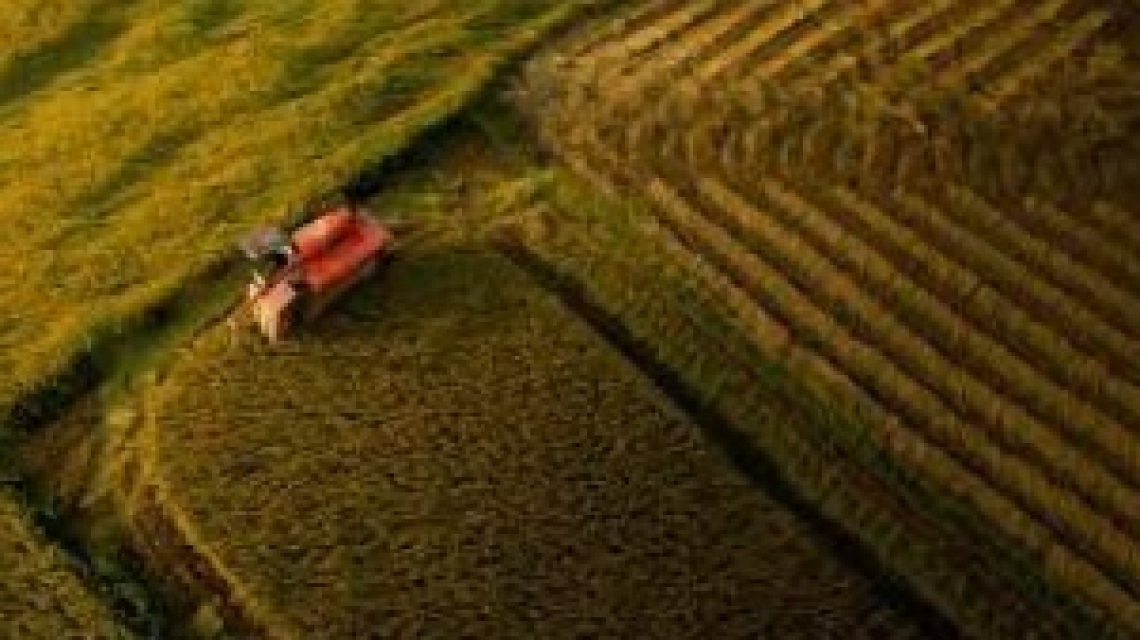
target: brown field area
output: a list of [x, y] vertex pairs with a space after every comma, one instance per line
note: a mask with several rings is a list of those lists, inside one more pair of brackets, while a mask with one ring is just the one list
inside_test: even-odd
[[[0, 638], [135, 637], [252, 638], [979, 638], [1117, 639], [1140, 638], [1140, 7], [1123, 0], [583, 0], [562, 5], [504, 0], [301, 4], [221, 0], [15, 3], [1, 21], [0, 117]], [[390, 262], [293, 339], [274, 345], [228, 316], [248, 274], [231, 256], [233, 240], [263, 221], [291, 222], [344, 195], [366, 198], [381, 217], [405, 223]]]
[[234, 581], [244, 608], [265, 611], [270, 635], [331, 638], [422, 634], [451, 637], [751, 637], [758, 632], [777, 637], [922, 637], [912, 622], [876, 595], [872, 584], [845, 565], [798, 519], [735, 473], [695, 427], [630, 365], [501, 255], [486, 247], [443, 244], [401, 255], [381, 284], [288, 350], [230, 341], [224, 330], [205, 337], [186, 362], [171, 371], [154, 409], [160, 494], [156, 506], [188, 524], [202, 547]]
[[1140, 281], [1137, 270], [1135, 187], [1140, 161], [1134, 132], [1140, 105], [1129, 11], [1092, 2], [1043, 2], [1028, 10], [1013, 2], [821, 2], [645, 3], [617, 25], [597, 30], [534, 62], [518, 96], [541, 136], [566, 162], [602, 188], [649, 200], [661, 234], [678, 247], [678, 255], [739, 309], [759, 350], [785, 358], [789, 368], [873, 426], [867, 436], [912, 472], [966, 503], [999, 534], [1025, 548], [1050, 577], [1070, 586], [1106, 615], [1140, 633], [1140, 567], [1136, 553], [1140, 476], [1140, 359]]

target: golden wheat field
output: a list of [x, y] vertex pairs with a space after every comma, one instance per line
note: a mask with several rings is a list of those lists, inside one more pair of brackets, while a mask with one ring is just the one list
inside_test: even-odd
[[[1140, 638], [1140, 9], [1126, 0], [723, 0], [335, 2], [16, 0], [0, 14], [0, 638], [117, 637], [268, 638], [465, 637], [490, 638]], [[277, 345], [228, 317], [248, 278], [233, 243], [260, 223], [297, 223], [343, 195], [362, 199], [399, 229], [392, 260], [290, 339]]]

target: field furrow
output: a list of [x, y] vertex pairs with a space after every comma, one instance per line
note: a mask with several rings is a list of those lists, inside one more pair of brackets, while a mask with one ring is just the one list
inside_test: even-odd
[[[674, 0], [651, 0], [634, 5], [623, 14], [607, 21], [585, 37], [578, 38], [566, 49], [565, 56], [580, 59], [591, 57], [604, 48], [612, 48], [629, 39], [631, 34], [641, 29], [644, 25], [657, 20], [659, 16], [675, 6]], [[610, 55], [603, 55], [600, 57], [613, 57]]]
[[981, 2], [977, 9], [966, 16], [959, 16], [952, 20], [948, 20], [936, 31], [923, 41], [907, 49], [903, 54], [900, 61], [903, 64], [917, 64], [930, 61], [934, 58], [953, 46], [959, 46], [965, 49], [971, 42], [970, 37], [977, 32], [983, 30], [996, 21], [1004, 19], [1008, 11], [1017, 9], [1018, 3], [1014, 0], [995, 0], [991, 2]]
[[881, 62], [891, 44], [891, 38], [887, 29], [893, 19], [906, 14], [896, 10], [889, 0], [880, 0], [853, 5], [842, 4], [834, 17], [827, 17], [822, 30], [831, 34], [810, 34], [805, 54], [781, 68], [779, 83], [797, 93], [816, 91], [835, 81], [841, 75], [862, 68], [866, 69]]
[[[1113, 243], [1101, 237], [1091, 236], [1075, 216], [1066, 215], [1043, 203], [1038, 205], [1039, 211], [1003, 212], [974, 192], [959, 186], [951, 186], [949, 193], [961, 215], [957, 218], [988, 239], [997, 250], [1022, 262], [1027, 269], [1085, 304], [1121, 332], [1140, 339], [1140, 295], [1134, 291], [1126, 291], [1121, 285], [1128, 281], [1129, 272], [1136, 273], [1140, 265], [1133, 260], [1123, 260]], [[1094, 268], [1106, 262], [1098, 256], [1105, 256], [1110, 263], [1108, 270]], [[1049, 238], [1041, 238], [1041, 227], [1053, 232]], [[1119, 265], [1125, 270], [1120, 272], [1110, 267]]]
[[[899, 421], [898, 414], [885, 407], [862, 386], [831, 360], [815, 351], [815, 345], [793, 339], [793, 332], [762, 308], [762, 300], [746, 294], [740, 273], [722, 271], [702, 257], [702, 249], [691, 245], [693, 236], [675, 227], [671, 230], [655, 230], [655, 235], [663, 248], [675, 257], [677, 263], [691, 266], [703, 281], [741, 317], [759, 320], [755, 325], [745, 321], [745, 327], [758, 329], [750, 334], [764, 351], [775, 354], [794, 372], [805, 376], [839, 398], [852, 402], [855, 412], [877, 426], [871, 436], [902, 460], [968, 502], [999, 529], [1044, 558], [1049, 570], [1094, 595], [1093, 599], [1107, 608], [1135, 618], [1138, 610], [1129, 596], [1084, 560], [1075, 556], [1046, 529], [1020, 515], [1020, 509], [1001, 493], [982, 482], [974, 459], [953, 457], [954, 449], [947, 449], [920, 436], [922, 432]], [[669, 193], [658, 189], [658, 196], [683, 215], [699, 215]]]
[[[1025, 216], [1014, 216], [1013, 220], [1020, 223], [1027, 232], [1039, 235], [1041, 241], [1068, 249], [1073, 260], [1086, 264], [1098, 270], [1101, 278], [1109, 280], [1114, 290], [1111, 294], [1106, 290], [1101, 293], [1117, 298], [1115, 305], [1137, 304], [1140, 297], [1140, 261], [1136, 260], [1136, 248], [1130, 247], [1128, 241], [1114, 233], [1094, 225], [1091, 221], [1096, 207], [1095, 203], [1088, 203], [1080, 208], [1081, 213], [1069, 213], [1058, 206], [1039, 199], [1031, 199], [1025, 203]], [[1130, 327], [1140, 327], [1133, 309], [1130, 322]], [[1132, 227], [1125, 225], [1116, 228], [1125, 233]]]
[[[746, 36], [736, 41], [719, 55], [706, 61], [695, 73], [696, 77], [705, 82], [710, 81], [730, 70], [734, 70], [782, 33], [797, 24], [802, 23], [827, 4], [826, 0], [811, 0], [805, 4], [795, 3], [781, 4], [760, 22], [750, 29]], [[740, 70], [747, 73], [749, 69], [745, 68]]]
[[[816, 59], [819, 49], [849, 34], [860, 30], [862, 21], [883, 10], [889, 0], [879, 0], [853, 5], [844, 3], [834, 14], [819, 14], [812, 30], [780, 50], [778, 54], [763, 60], [753, 68], [748, 70], [754, 79], [768, 82], [783, 81], [784, 77], [792, 74], [788, 72], [790, 67], [796, 66], [804, 71], [799, 75], [811, 77], [820, 72], [820, 61]], [[844, 51], [841, 47], [836, 51]]]
[[[916, 293], [894, 269], [869, 267], [878, 257], [858, 245], [835, 246], [843, 236], [841, 229], [826, 224], [822, 212], [781, 186], [771, 183], [770, 195], [788, 215], [770, 215], [759, 211], [719, 182], [705, 179], [699, 184], [714, 206], [724, 212], [733, 212], [731, 223], [736, 236], [751, 235], [748, 245], [755, 251], [781, 252], [772, 260], [783, 264], [785, 273], [804, 273], [802, 288], [824, 298], [820, 306], [836, 309], [835, 314], [869, 342], [880, 346], [915, 379], [928, 381], [933, 390], [969, 418], [992, 429], [1008, 447], [1020, 447], [1057, 482], [1071, 486], [1109, 518], [1120, 522], [1132, 535], [1140, 535], [1140, 517], [1134, 485], [1138, 476], [1137, 453], [1129, 434], [1065, 391], [1043, 382], [1031, 367], [1010, 356], [931, 299], [931, 308], [908, 304]], [[1100, 470], [1085, 479], [1078, 472], [1086, 464], [1081, 450], [1089, 446], [1087, 432], [1061, 432], [1072, 439], [1067, 442], [1052, 431], [1049, 422], [1042, 422], [991, 389], [984, 380], [1000, 381], [1007, 394], [1038, 410], [1042, 402], [1057, 412], [1042, 418], [1062, 424], [1084, 424], [1098, 436], [1092, 454], [1114, 459], [1122, 480]], [[777, 216], [789, 224], [811, 227], [805, 230], [818, 244], [810, 246], [774, 224]], [[962, 357], [961, 348], [981, 344], [968, 363], [980, 363], [980, 371], [960, 368], [953, 358]], [[953, 346], [939, 352], [940, 335], [956, 336]], [[846, 273], [880, 276], [855, 283]], [[883, 304], [890, 301], [907, 301], [890, 309]], [[930, 322], [930, 316], [940, 312], [941, 323]], [[1051, 404], [1058, 396], [1071, 404]], [[904, 321], [898, 314], [913, 311]], [[937, 332], [922, 330], [935, 325]]]
[[764, 300], [792, 329], [793, 335], [819, 347], [858, 380], [863, 387], [956, 456], [978, 462], [984, 475], [1048, 527], [1054, 529], [1076, 549], [1082, 549], [1107, 576], [1125, 576], [1125, 585], [1140, 567], [1140, 560], [1130, 551], [1135, 544], [1111, 523], [1092, 511], [1087, 504], [1043, 475], [1040, 468], [1027, 463], [1019, 455], [976, 436], [971, 422], [961, 420], [952, 407], [927, 387], [913, 379], [873, 343], [862, 339], [838, 323], [829, 312], [810, 300], [807, 293], [787, 281], [785, 272], [767, 263], [738, 244], [728, 232], [704, 218], [704, 214], [688, 205], [682, 196], [658, 180], [651, 178], [649, 194], [668, 217], [669, 225], [720, 268], [734, 274], [756, 300]]
[[1140, 214], [1105, 201], [1096, 201], [1088, 209], [1080, 212], [1082, 220], [1096, 228], [1103, 236], [1115, 238], [1124, 253], [1130, 252], [1134, 255], [1140, 254]]
[[992, 288], [986, 279], [927, 245], [914, 231], [845, 188], [836, 188], [833, 193], [837, 207], [843, 208], [845, 215], [835, 217], [851, 230], [905, 266], [908, 274], [959, 311], [972, 318], [977, 327], [1005, 340], [1011, 348], [1045, 371], [1063, 387], [1074, 389], [1089, 397], [1120, 404], [1124, 423], [1135, 423], [1140, 397], [1135, 386], [1110, 374], [1095, 352], [1083, 352], [1067, 339], [1068, 332], [1045, 319], [1033, 318], [1026, 311]]
[[867, 33], [856, 51], [837, 50], [833, 55], [820, 63], [810, 74], [806, 73], [794, 86], [801, 88], [830, 84], [844, 74], [864, 66], [874, 70], [887, 59], [893, 56], [894, 51], [903, 48], [903, 44], [912, 33], [921, 28], [930, 21], [938, 19], [944, 12], [951, 11], [959, 5], [959, 0], [932, 0], [903, 11], [892, 8], [892, 19], [886, 26], [883, 33]]
[[1032, 56], [1028, 56], [1017, 61], [1016, 65], [993, 84], [987, 88], [985, 93], [992, 107], [996, 109], [1023, 91], [1026, 84], [1035, 78], [1045, 74], [1055, 65], [1071, 55], [1109, 22], [1111, 14], [1101, 9], [1090, 12], [1077, 21], [1063, 26], [1058, 34]]
[[[935, 322], [941, 339], [951, 344], [976, 336], [974, 349], [964, 343], [965, 354], [976, 353], [1004, 362], [1018, 362], [1017, 353], [1024, 362], [1030, 362], [1063, 389], [1070, 389], [1085, 399], [1103, 407], [1124, 424], [1135, 424], [1140, 412], [1140, 389], [1114, 376], [1096, 356], [1082, 351], [1067, 340], [1067, 334], [1028, 313], [1002, 294], [992, 289], [979, 275], [929, 245], [912, 229], [846, 188], [835, 187], [829, 197], [845, 215], [834, 217], [854, 241], [857, 237], [895, 263], [908, 277], [899, 279], [913, 282], [922, 288], [899, 296], [901, 305], [918, 304], [920, 300], [929, 300], [924, 307], [944, 310], [926, 317]], [[952, 331], [953, 323], [941, 319], [961, 315], [977, 330], [971, 333]], [[1017, 375], [1015, 371], [993, 372], [998, 380]]]
[[634, 32], [611, 40], [579, 57], [578, 61], [585, 67], [595, 69], [602, 75], [623, 73], [646, 52], [662, 45], [685, 31], [720, 6], [720, 0], [706, 0], [699, 2], [687, 3], [678, 7], [674, 4], [668, 4], [669, 12], [653, 15], [653, 19], [638, 27]]
[[771, 4], [773, 0], [745, 0], [737, 6], [723, 11], [694, 26], [668, 45], [656, 51], [654, 57], [645, 61], [620, 80], [615, 88], [618, 96], [628, 96], [636, 93], [664, 78], [679, 66], [698, 63], [718, 47], [735, 40], [730, 35], [752, 24], [752, 20]]
[[1055, 323], [1059, 320], [1081, 330], [1070, 334], [1074, 341], [1101, 357], [1118, 375], [1122, 375], [1135, 384], [1140, 382], [1140, 344], [1122, 332], [1110, 321], [1091, 312], [1083, 301], [1076, 299], [1012, 257], [993, 247], [987, 237], [975, 235], [965, 227], [961, 217], [952, 220], [945, 210], [916, 195], [905, 198], [895, 212], [901, 221], [921, 231], [931, 244], [980, 274], [984, 274], [990, 287], [1013, 300], [1043, 322]]
[[1055, 19], [1069, 3], [1069, 0], [1047, 0], [1033, 6], [1028, 12], [1009, 23], [994, 28], [994, 35], [972, 51], [967, 52], [966, 57], [953, 63], [939, 72], [935, 80], [946, 87], [955, 88], [963, 84], [973, 76], [983, 76], [979, 78], [979, 84], [990, 79], [982, 75], [988, 65], [1008, 52], [1018, 47], [1041, 32], [1042, 28]]

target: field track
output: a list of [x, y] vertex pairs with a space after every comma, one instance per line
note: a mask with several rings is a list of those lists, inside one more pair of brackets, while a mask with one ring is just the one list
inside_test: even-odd
[[[1073, 160], [1041, 180], [1055, 159], [1030, 153], [974, 132], [926, 141], [936, 96], [965, 96], [973, 118], [959, 124], [984, 131], [996, 107], [1030, 115], [1064, 98], [1059, 86], [1099, 72], [1080, 61], [1110, 58], [1120, 49], [1107, 35], [1117, 16], [1095, 2], [1051, 0], [1028, 9], [1015, 2], [806, 2], [648, 3], [620, 25], [568, 46], [574, 57], [532, 64], [528, 87], [549, 100], [526, 103], [544, 140], [580, 173], [605, 189], [632, 192], [652, 203], [662, 230], [687, 262], [752, 319], [750, 336], [767, 354], [790, 354], [789, 367], [829, 389], [833, 398], [875, 425], [874, 438], [912, 469], [972, 506], [996, 531], [1038, 556], [1045, 572], [1135, 633], [1140, 633], [1140, 402], [1140, 275], [1135, 258], [1140, 221], [1115, 175], [1135, 171], [1134, 165]], [[862, 131], [857, 120], [836, 124], [784, 96], [805, 93], [866, 101], [913, 124]], [[752, 112], [734, 103], [774, 92], [778, 99]], [[951, 118], [933, 123], [940, 132], [954, 129]]]

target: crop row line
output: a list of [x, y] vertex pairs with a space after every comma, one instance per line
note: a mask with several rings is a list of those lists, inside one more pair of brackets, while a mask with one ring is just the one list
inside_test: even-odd
[[[709, 362], [711, 352], [717, 354], [712, 360], [730, 358], [733, 350], [723, 347], [694, 348], [693, 345], [707, 345], [711, 335], [722, 335], [724, 331], [710, 328], [703, 338], [692, 333], [695, 327], [705, 326], [684, 312], [664, 302], [660, 294], [627, 284], [615, 283], [609, 288], [618, 293], [611, 294], [610, 306], [622, 309], [620, 315], [634, 325], [652, 324], [639, 330], [646, 339], [660, 345], [660, 356], [674, 362], [688, 362], [687, 368], [697, 372], [694, 378], [709, 381], [710, 393], [736, 393], [743, 397], [755, 400], [756, 380], [737, 380], [732, 368], [726, 370], [723, 363]], [[778, 352], [791, 354], [787, 331], [780, 328], [779, 324], [764, 320], [751, 305], [745, 305], [744, 312], [754, 319], [753, 327], [768, 327], [751, 332], [752, 337], [764, 336], [783, 345]], [[628, 273], [629, 269], [614, 265], [607, 271], [602, 268], [579, 264], [565, 268], [593, 287], [602, 288], [612, 282], [614, 273]], [[890, 447], [902, 447], [920, 455], [922, 459], [944, 455], [925, 447], [913, 448], [913, 439], [905, 438]], [[764, 407], [755, 405], [748, 409], [735, 412], [739, 424], [748, 425]], [[939, 598], [947, 598], [951, 592], [960, 595], [966, 591], [978, 596], [977, 583], [972, 591], [969, 586], [963, 584], [961, 590], [942, 582]], [[547, 248], [553, 261], [564, 261], [575, 252], [567, 247], [560, 245]], [[796, 352], [804, 355], [789, 358], [795, 371], [798, 365], [813, 359], [811, 355], [796, 347]], [[847, 485], [833, 478], [823, 482], [834, 492]], [[905, 543], [909, 536], [893, 535], [887, 537], [899, 543]], [[866, 518], [859, 523], [867, 525], [867, 530], [884, 531], [879, 525], [872, 527]], [[671, 253], [676, 252], [676, 246], [662, 245]], [[956, 487], [971, 483], [958, 478]], [[719, 299], [721, 288], [709, 292]], [[669, 341], [661, 341], [660, 336], [669, 335]], [[689, 254], [688, 265], [693, 263], [693, 254]], [[665, 260], [660, 268], [667, 269]], [[778, 434], [765, 434], [774, 437]]]

